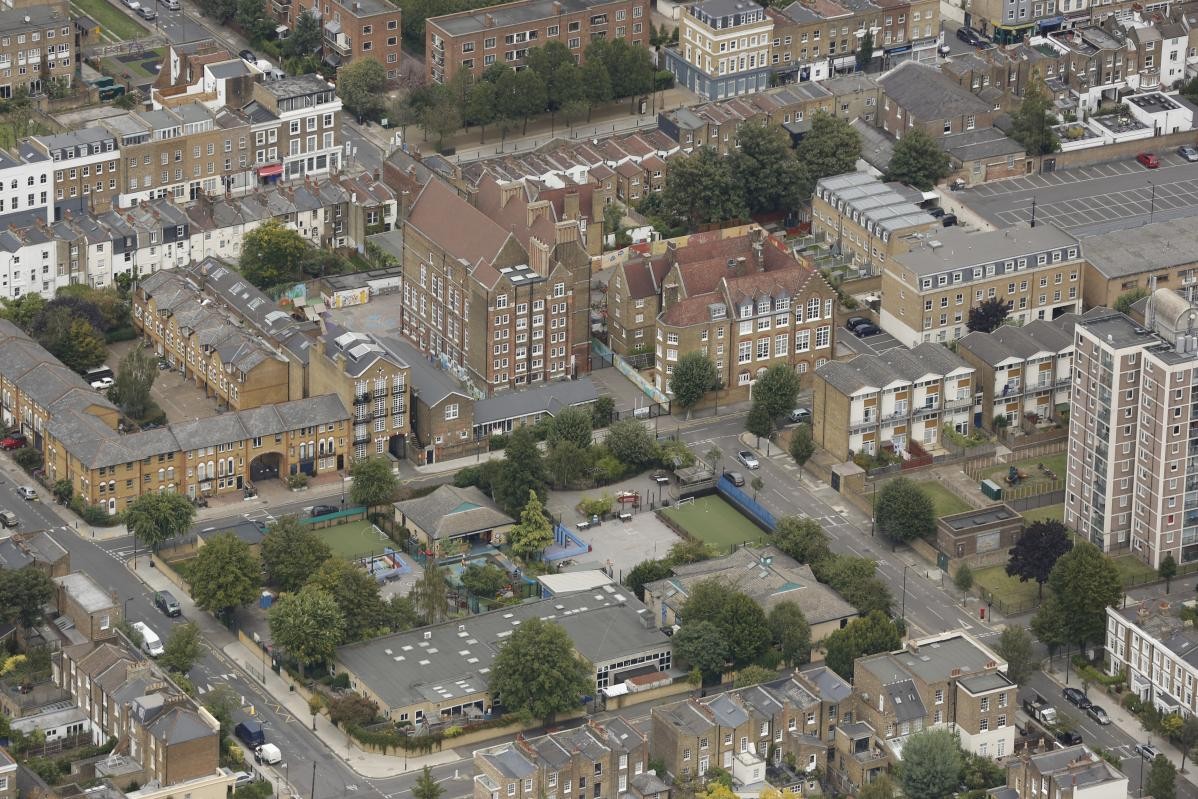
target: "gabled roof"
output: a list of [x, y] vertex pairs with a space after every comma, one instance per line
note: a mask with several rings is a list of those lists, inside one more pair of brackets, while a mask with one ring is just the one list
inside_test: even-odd
[[906, 61], [880, 77], [878, 81], [887, 97], [913, 116], [920, 123], [965, 115], [989, 113], [993, 110], [992, 106], [963, 88], [935, 68], [912, 61]]
[[444, 182], [433, 180], [426, 184], [411, 207], [407, 223], [453, 256], [472, 266], [481, 263], [492, 264], [511, 235], [489, 217], [463, 199]]
[[442, 485], [427, 496], [395, 503], [396, 509], [434, 539], [439, 541], [514, 524], [514, 520], [505, 514], [484, 494], [476, 487], [461, 488], [451, 485]]

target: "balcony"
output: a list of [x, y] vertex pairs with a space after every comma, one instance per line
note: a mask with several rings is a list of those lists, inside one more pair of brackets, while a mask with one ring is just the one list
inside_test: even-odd
[[368, 443], [370, 440], [370, 435], [368, 431], [361, 432], [355, 432], [353, 442], [355, 445]]
[[857, 433], [874, 429], [878, 426], [878, 421], [876, 417], [871, 417], [855, 421], [850, 421], [850, 433]]
[[905, 407], [899, 410], [895, 410], [887, 414], [882, 415], [881, 419], [884, 422], [900, 421], [909, 418], [911, 414], [909, 410]]
[[271, 0], [271, 7], [273, 12], [281, 17], [286, 17], [289, 13], [291, 4], [291, 0]]
[[368, 392], [354, 395], [354, 405], [368, 404], [371, 400], [371, 396]]
[[1008, 382], [1001, 386], [996, 386], [995, 391], [995, 395], [996, 399], [1006, 397], [1016, 397], [1022, 394], [1022, 388], [1020, 382], [1016, 381]]
[[945, 402], [943, 407], [946, 412], [952, 412], [972, 408], [974, 404], [973, 398], [969, 397], [949, 400]]
[[916, 418], [925, 418], [929, 416], [938, 414], [942, 409], [938, 402], [937, 404], [919, 406], [914, 409], [913, 414]]
[[348, 57], [353, 55], [353, 48], [352, 41], [340, 29], [339, 24], [335, 29], [331, 25], [324, 28], [324, 43], [343, 57]]

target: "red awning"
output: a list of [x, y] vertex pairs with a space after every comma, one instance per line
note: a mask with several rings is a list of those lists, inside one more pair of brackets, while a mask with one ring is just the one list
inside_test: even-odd
[[267, 177], [281, 175], [283, 172], [284, 168], [282, 164], [265, 165], [258, 168], [257, 172], [260, 177]]

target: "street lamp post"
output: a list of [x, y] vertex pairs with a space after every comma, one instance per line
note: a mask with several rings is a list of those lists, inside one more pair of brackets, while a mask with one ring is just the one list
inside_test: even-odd
[[1155, 184], [1150, 180], [1148, 180], [1151, 189], [1150, 198], [1150, 209], [1148, 223], [1151, 224], [1153, 219], [1155, 200]]
[[902, 610], [901, 617], [905, 628], [906, 624], [905, 619], [905, 610], [907, 594], [907, 572], [911, 565], [909, 564], [904, 565], [902, 583]]

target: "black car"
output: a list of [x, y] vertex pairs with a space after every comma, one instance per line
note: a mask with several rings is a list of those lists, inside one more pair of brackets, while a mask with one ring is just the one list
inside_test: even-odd
[[244, 60], [250, 63], [257, 63], [257, 58], [254, 52], [248, 49], [244, 49], [239, 52], [239, 57]]
[[881, 329], [872, 323], [868, 323], [857, 326], [853, 331], [854, 335], [860, 338], [868, 337], [882, 333]]
[[850, 331], [855, 331], [859, 326], [867, 324], [872, 324], [868, 318], [858, 316], [854, 316], [845, 321], [845, 328]]
[[956, 225], [958, 221], [956, 214], [947, 213], [941, 217], [941, 222], [943, 227], [947, 227]]
[[1069, 702], [1082, 710], [1086, 710], [1091, 706], [1091, 702], [1083, 691], [1077, 688], [1071, 687], [1067, 687], [1062, 690], [1063, 697]]
[[928, 213], [934, 218], [940, 218], [944, 217], [946, 212], [943, 208], [939, 207], [933, 207], [928, 209]]
[[1056, 737], [1059, 742], [1066, 746], [1072, 746], [1081, 744], [1083, 740], [1081, 735], [1074, 731], [1066, 730], [1061, 730], [1056, 733]]
[[181, 615], [181, 607], [177, 599], [168, 591], [159, 591], [155, 593], [153, 601], [154, 605], [169, 617], [176, 617]]
[[314, 518], [317, 517], [324, 516], [336, 513], [340, 510], [337, 506], [321, 504], [313, 506], [310, 511], [310, 517]]
[[963, 26], [957, 30], [957, 38], [971, 46], [977, 47], [989, 44], [988, 39], [979, 32], [967, 26]]

